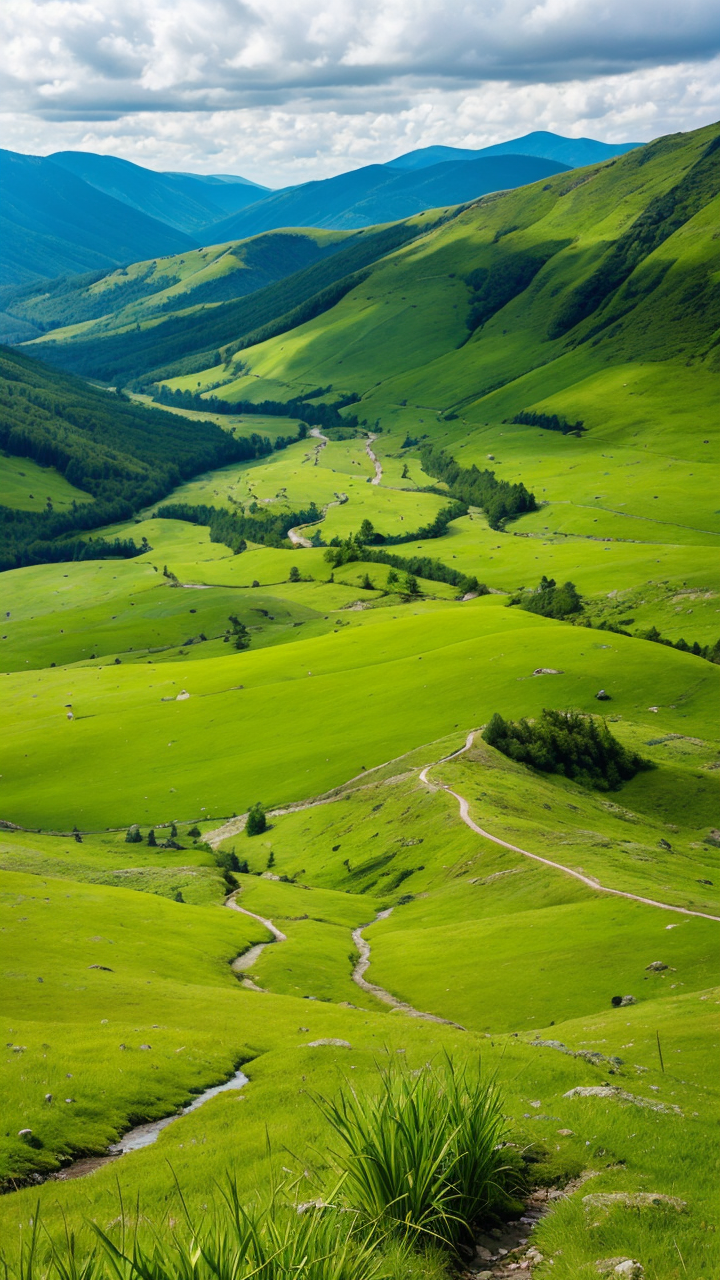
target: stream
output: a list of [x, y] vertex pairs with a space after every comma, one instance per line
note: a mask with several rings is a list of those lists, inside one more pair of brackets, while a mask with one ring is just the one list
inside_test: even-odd
[[241, 1089], [249, 1080], [241, 1070], [237, 1070], [229, 1080], [221, 1084], [205, 1089], [187, 1105], [171, 1115], [133, 1127], [116, 1142], [110, 1145], [105, 1155], [80, 1158], [49, 1177], [53, 1180], [69, 1180], [84, 1176], [130, 1152], [137, 1151], [153, 1144], [157, 1139], [161, 1131], [179, 1118], [196, 1110], [211, 1098], [223, 1092]]

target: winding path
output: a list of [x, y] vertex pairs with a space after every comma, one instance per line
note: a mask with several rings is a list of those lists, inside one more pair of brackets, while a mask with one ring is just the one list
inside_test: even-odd
[[[355, 929], [352, 933], [353, 940], [360, 954], [352, 972], [352, 979], [361, 989], [374, 996], [394, 1009], [416, 1018], [454, 1027], [462, 1032], [467, 1029], [451, 1020], [425, 1012], [419, 1011], [409, 1004], [398, 999], [381, 987], [366, 980], [364, 975], [370, 964], [370, 944], [363, 938], [363, 930], [370, 925], [364, 925]], [[388, 918], [393, 911], [392, 907], [379, 912], [372, 923]]]
[[366, 446], [366, 452], [374, 466], [375, 470], [375, 475], [371, 482], [372, 486], [381, 484], [383, 472], [381, 463], [372, 448], [373, 441], [377, 438], [375, 434], [371, 433], [368, 436]]
[[[602, 885], [597, 879], [585, 875], [569, 867], [516, 846], [492, 834], [476, 824], [470, 816], [468, 800], [443, 783], [432, 783], [428, 778], [428, 771], [436, 765], [428, 765], [421, 772], [419, 776], [424, 785], [433, 790], [443, 790], [457, 800], [462, 821], [473, 831], [484, 838], [496, 844], [561, 872], [581, 882], [594, 891], [620, 897], [672, 912], [720, 922], [720, 917], [680, 906], [665, 903], [642, 896]], [[435, 763], [440, 764], [465, 752], [471, 747], [477, 730], [469, 734], [464, 747]]]

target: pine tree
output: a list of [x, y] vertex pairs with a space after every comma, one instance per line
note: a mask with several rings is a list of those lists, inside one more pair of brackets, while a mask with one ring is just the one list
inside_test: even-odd
[[147, 841], [148, 846], [153, 848], [157, 847], [157, 843], [154, 829], [151, 829], [148, 834]]

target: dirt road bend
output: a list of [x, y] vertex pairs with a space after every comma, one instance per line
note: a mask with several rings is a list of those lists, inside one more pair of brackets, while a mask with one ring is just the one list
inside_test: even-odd
[[[364, 976], [370, 964], [370, 945], [363, 936], [363, 931], [369, 925], [363, 925], [352, 931], [352, 938], [360, 954], [352, 973], [353, 981], [363, 990], [389, 1005], [394, 1009], [416, 1018], [454, 1027], [464, 1032], [464, 1027], [448, 1019], [418, 1010], [409, 1004], [398, 999], [381, 987], [366, 980]], [[387, 918], [392, 914], [392, 907], [379, 912], [372, 924]]]
[[[594, 891], [620, 897], [646, 905], [687, 916], [693, 916], [720, 922], [720, 917], [707, 913], [666, 903], [639, 895], [602, 885], [598, 880], [557, 862], [525, 850], [494, 835], [481, 827], [470, 817], [468, 800], [444, 784], [431, 782], [428, 777], [428, 771], [436, 765], [428, 765], [419, 773], [420, 780], [431, 789], [443, 790], [458, 802], [461, 820], [474, 832], [493, 843], [557, 870], [581, 882]], [[469, 734], [464, 747], [435, 764], [440, 764], [461, 754], [471, 748], [477, 729]]]

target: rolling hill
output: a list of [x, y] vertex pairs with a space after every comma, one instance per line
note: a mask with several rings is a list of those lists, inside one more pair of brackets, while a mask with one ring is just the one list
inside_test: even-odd
[[100, 191], [47, 159], [0, 150], [0, 179], [4, 194], [0, 225], [0, 285], [21, 285], [36, 280], [93, 270], [105, 271], [121, 264], [193, 248], [196, 242], [184, 233]]

